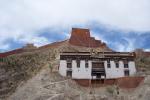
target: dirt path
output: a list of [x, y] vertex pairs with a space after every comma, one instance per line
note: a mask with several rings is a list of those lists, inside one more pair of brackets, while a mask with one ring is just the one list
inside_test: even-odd
[[[58, 73], [50, 73], [50, 71], [48, 67], [44, 67], [38, 74], [29, 80], [24, 84], [19, 86], [14, 94], [13, 94], [6, 100], [90, 100], [96, 97], [99, 100], [101, 98], [108, 98], [105, 100], [121, 100], [122, 96], [126, 97], [125, 98], [124, 100], [149, 100], [150, 96], [150, 76], [148, 76], [143, 84], [142, 84], [137, 88], [132, 91], [123, 91], [125, 90], [120, 91], [120, 96], [119, 94], [118, 99], [114, 98], [113, 98], [106, 92], [107, 88], [108, 87], [95, 88], [95, 94], [89, 94], [89, 88], [85, 88], [78, 85], [73, 81], [72, 80], [61, 77]], [[126, 98], [130, 97], [130, 99], [128, 99]], [[95, 97], [93, 97], [94, 95]]]
[[41, 71], [40, 73], [39, 73], [35, 76], [29, 80], [24, 85], [20, 85], [17, 89], [15, 93], [8, 98], [8, 100], [45, 100], [51, 97], [56, 96], [56, 92], [57, 93], [62, 90], [56, 89], [52, 90], [53, 86], [53, 85], [63, 83], [65, 83], [67, 80], [60, 76], [59, 76], [56, 72], [54, 76], [54, 74], [50, 74], [50, 72], [48, 68], [49, 67], [44, 67]]

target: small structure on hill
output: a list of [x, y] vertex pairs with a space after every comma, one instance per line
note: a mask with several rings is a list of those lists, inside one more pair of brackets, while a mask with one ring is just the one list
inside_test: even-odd
[[0, 58], [3, 58], [11, 55], [18, 54], [25, 52], [30, 52], [34, 51], [38, 49], [36, 46], [33, 45], [35, 44], [29, 43], [27, 44], [21, 48], [20, 48], [6, 52], [2, 53], [0, 53]]
[[27, 43], [23, 48], [24, 51], [32, 51], [37, 49], [36, 45], [35, 47], [33, 43]]

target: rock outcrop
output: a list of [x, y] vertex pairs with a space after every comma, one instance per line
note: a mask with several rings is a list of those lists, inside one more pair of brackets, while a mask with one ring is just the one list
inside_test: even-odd
[[69, 40], [69, 43], [73, 45], [79, 46], [90, 47], [106, 47], [106, 45], [103, 41], [102, 43], [101, 40], [97, 40], [93, 37], [90, 36], [90, 30], [88, 29], [74, 28], [72, 28], [71, 36]]
[[137, 57], [150, 57], [150, 52], [149, 51], [145, 51], [142, 49], [137, 49], [133, 51], [135, 52]]

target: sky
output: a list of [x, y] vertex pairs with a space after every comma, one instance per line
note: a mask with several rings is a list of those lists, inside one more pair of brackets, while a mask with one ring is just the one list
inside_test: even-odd
[[119, 51], [132, 51], [138, 48], [142, 48], [147, 51], [150, 51], [150, 0], [0, 0], [0, 52], [3, 52], [19, 48], [23, 46], [27, 43], [33, 43], [37, 46], [41, 46], [47, 44], [57, 41], [61, 41], [69, 38], [72, 27], [83, 28], [89, 28], [91, 32], [91, 35], [100, 40], [107, 43], [108, 46], [114, 50]]

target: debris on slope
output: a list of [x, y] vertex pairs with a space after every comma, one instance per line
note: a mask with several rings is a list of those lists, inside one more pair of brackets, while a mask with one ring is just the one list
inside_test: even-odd
[[[14, 94], [9, 97], [8, 100], [102, 100], [100, 99], [105, 100], [148, 100], [150, 99], [145, 99], [149, 97], [150, 90], [149, 92], [150, 85], [149, 83], [150, 79], [148, 76], [145, 80], [137, 89], [126, 90], [124, 89], [119, 89], [119, 95], [117, 94], [115, 86], [99, 87], [93, 88], [95, 87], [83, 87], [79, 85], [74, 81], [70, 79], [62, 77], [56, 72], [54, 72], [50, 73], [48, 66], [49, 65], [47, 65], [43, 67], [43, 69], [38, 74], [26, 82], [28, 83], [19, 86]], [[111, 87], [111, 92], [110, 90]]]
[[0, 59], [0, 98], [4, 98], [8, 96], [12, 93], [14, 92], [18, 85], [22, 82], [24, 82], [34, 75], [39, 71], [40, 71], [40, 70], [45, 63], [47, 59], [48, 58], [44, 55], [37, 53], [26, 52], [26, 53], [15, 55], [10, 56], [3, 58]]

